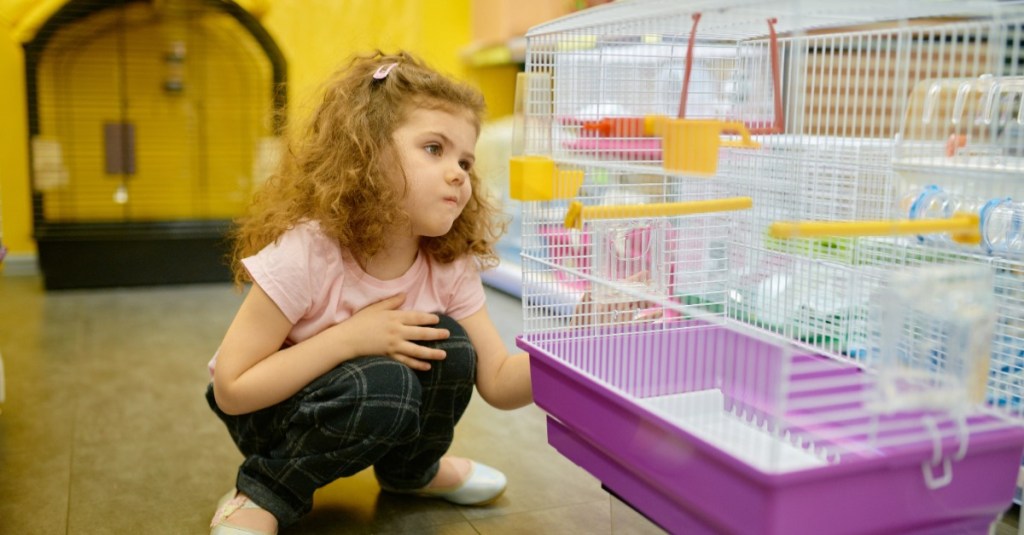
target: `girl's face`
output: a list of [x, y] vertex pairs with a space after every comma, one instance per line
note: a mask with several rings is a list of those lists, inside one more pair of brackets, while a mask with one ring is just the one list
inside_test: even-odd
[[415, 108], [408, 112], [405, 122], [393, 133], [392, 137], [406, 179], [405, 192], [401, 205], [410, 218], [411, 232], [414, 237], [437, 237], [446, 234], [467, 204], [472, 193], [469, 172], [475, 161], [474, 153], [478, 132], [468, 112], [453, 112], [441, 109]]

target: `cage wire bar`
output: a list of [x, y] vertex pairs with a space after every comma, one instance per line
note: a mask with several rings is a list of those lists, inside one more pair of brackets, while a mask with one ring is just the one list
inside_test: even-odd
[[[623, 497], [647, 504], [642, 511], [669, 531], [796, 533], [926, 532], [986, 528], [1013, 500], [1024, 437], [1021, 376], [1024, 362], [1024, 83], [1021, 48], [1024, 7], [1020, 2], [691, 2], [636, 0], [602, 6], [533, 28], [527, 35], [526, 69], [518, 78], [511, 189], [522, 201], [524, 335], [518, 341], [532, 356], [535, 398], [549, 418], [549, 441]], [[728, 502], [742, 500], [750, 516], [730, 515]]]

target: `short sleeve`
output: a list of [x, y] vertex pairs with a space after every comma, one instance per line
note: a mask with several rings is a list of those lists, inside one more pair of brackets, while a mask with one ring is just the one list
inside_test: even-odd
[[308, 225], [300, 225], [295, 228], [287, 231], [275, 242], [267, 246], [255, 255], [243, 259], [242, 263], [252, 278], [274, 302], [291, 323], [296, 323], [309, 312], [313, 305], [315, 296], [320, 286], [317, 275], [322, 272], [322, 257], [315, 230]]
[[454, 279], [447, 314], [455, 320], [461, 320], [475, 313], [484, 307], [486, 298], [482, 282], [476, 262], [472, 257], [465, 257], [456, 261]]

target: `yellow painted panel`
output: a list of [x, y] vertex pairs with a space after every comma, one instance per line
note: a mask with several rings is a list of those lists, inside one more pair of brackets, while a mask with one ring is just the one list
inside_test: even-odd
[[293, 119], [305, 115], [312, 107], [312, 102], [325, 79], [351, 55], [379, 48], [386, 51], [408, 49], [416, 52], [419, 35], [419, 2], [398, 0], [348, 0], [344, 2], [325, 2], [318, 0], [291, 0], [277, 3], [260, 20], [285, 52], [289, 65], [289, 91], [290, 113]]
[[317, 0], [277, 0], [260, 20], [285, 52], [289, 63], [289, 98], [292, 118], [300, 118], [312, 108], [310, 100], [315, 98], [324, 80], [353, 54], [369, 52], [375, 49], [392, 52], [402, 49], [414, 53], [439, 70], [474, 83], [478, 81], [468, 73], [459, 53], [470, 41], [469, 0], [349, 0], [345, 2], [324, 2]]
[[472, 83], [482, 91], [487, 102], [489, 119], [497, 119], [511, 115], [514, 110], [514, 103], [516, 76], [520, 72], [517, 65], [497, 65], [487, 67], [470, 69], [467, 78]]
[[32, 39], [40, 27], [61, 7], [65, 4], [67, 0], [0, 0], [0, 16], [8, 26], [11, 38], [18, 42], [26, 42]]
[[32, 238], [31, 209], [28, 175], [28, 144], [27, 120], [25, 107], [24, 64], [20, 45], [12, 40], [6, 33], [0, 36], [0, 79], [5, 80], [0, 85], [0, 101], [4, 107], [0, 117], [0, 225], [0, 235], [4, 244], [12, 254], [31, 254], [35, 252], [35, 244]]
[[[43, 200], [46, 220], [83, 221], [112, 220], [152, 220], [235, 217], [241, 213], [251, 194], [255, 149], [268, 133], [271, 89], [269, 62], [238, 43], [252, 38], [223, 13], [210, 14], [179, 28], [154, 15], [147, 4], [130, 4], [126, 18], [132, 23], [122, 32], [116, 11], [101, 12], [61, 31], [48, 48], [40, 68], [41, 135], [59, 142], [68, 174], [67, 182], [50, 187]], [[104, 124], [123, 121], [135, 126], [135, 174], [108, 174], [105, 167]], [[184, 61], [163, 60], [175, 41], [184, 42]], [[167, 89], [166, 81], [181, 77], [181, 91]]]

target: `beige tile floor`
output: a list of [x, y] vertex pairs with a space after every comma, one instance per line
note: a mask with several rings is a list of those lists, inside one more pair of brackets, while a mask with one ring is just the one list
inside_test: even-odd
[[[7, 399], [0, 414], [0, 535], [96, 534], [205, 534], [215, 500], [231, 486], [240, 456], [203, 399], [207, 363], [242, 298], [230, 285], [214, 284], [148, 288], [44, 292], [39, 277], [0, 275], [0, 349], [6, 369]], [[437, 501], [382, 495], [369, 472], [334, 483], [317, 492], [313, 513], [286, 533], [313, 534], [637, 534], [661, 532], [601, 489], [599, 482], [546, 445], [543, 413], [535, 406], [504, 413], [474, 399], [457, 431], [453, 451], [498, 466], [509, 476], [510, 488], [498, 502], [486, 508], [463, 508]], [[489, 290], [489, 308], [510, 348], [522, 324], [519, 300]], [[1016, 516], [1010, 515], [994, 530], [1000, 534], [1016, 533]]]

